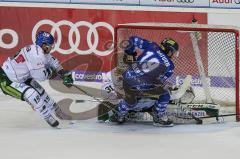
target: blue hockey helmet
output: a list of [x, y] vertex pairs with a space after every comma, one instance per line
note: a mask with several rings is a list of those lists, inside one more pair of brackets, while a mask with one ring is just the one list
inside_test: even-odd
[[36, 43], [35, 41], [36, 45], [42, 46], [44, 44], [49, 45], [53, 45], [54, 43], [54, 38], [49, 32], [43, 31], [41, 31], [37, 33], [36, 38]]
[[179, 49], [179, 47], [178, 43], [174, 40], [170, 38], [165, 38], [160, 44], [160, 46], [163, 50], [163, 52], [164, 50], [167, 55], [169, 52], [173, 53], [177, 53]]

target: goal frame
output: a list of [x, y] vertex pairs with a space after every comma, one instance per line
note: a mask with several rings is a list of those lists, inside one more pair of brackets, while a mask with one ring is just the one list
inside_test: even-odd
[[239, 97], [240, 99], [239, 92], [239, 43], [239, 36], [240, 28], [232, 26], [217, 25], [197, 24], [193, 24], [173, 23], [162, 23], [141, 22], [137, 23], [133, 23], [119, 24], [114, 28], [114, 49], [116, 53], [118, 49], [118, 42], [117, 44], [118, 35], [117, 33], [118, 29], [125, 29], [123, 28], [130, 29], [145, 29], [154, 30], [158, 29], [163, 30], [173, 30], [186, 31], [193, 32], [200, 31], [225, 32], [234, 33], [236, 41], [235, 42], [235, 73], [236, 89], [235, 93], [236, 103], [235, 109], [236, 113], [236, 121], [239, 122], [240, 120], [240, 112]]

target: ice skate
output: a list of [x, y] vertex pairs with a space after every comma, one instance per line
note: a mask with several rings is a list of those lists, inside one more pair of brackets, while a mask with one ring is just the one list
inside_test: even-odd
[[153, 116], [153, 124], [154, 126], [163, 127], [170, 127], [174, 126], [173, 121], [170, 119], [165, 115], [161, 117], [155, 116]]
[[56, 127], [60, 124], [59, 123], [51, 114], [49, 117], [45, 118], [45, 120], [50, 126], [55, 128]]

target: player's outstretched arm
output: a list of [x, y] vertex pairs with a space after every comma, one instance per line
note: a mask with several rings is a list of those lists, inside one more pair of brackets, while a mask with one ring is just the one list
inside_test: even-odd
[[136, 50], [136, 49], [140, 49], [143, 50], [149, 47], [150, 44], [151, 46], [152, 42], [149, 41], [144, 39], [137, 36], [133, 36], [129, 38], [129, 43], [125, 50], [124, 50], [126, 54], [130, 55], [135, 56], [137, 55]]
[[58, 59], [57, 59], [53, 56], [49, 54], [47, 55], [46, 56], [47, 62], [47, 66], [52, 69], [54, 73], [53, 72], [52, 78], [56, 77], [54, 76], [59, 76], [62, 80], [63, 78], [63, 84], [68, 87], [72, 86], [73, 82], [72, 73], [69, 71], [64, 70]]

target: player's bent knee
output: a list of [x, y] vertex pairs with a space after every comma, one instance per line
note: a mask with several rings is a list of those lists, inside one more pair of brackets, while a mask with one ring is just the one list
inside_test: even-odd
[[27, 89], [24, 93], [23, 96], [23, 97], [26, 102], [31, 105], [33, 109], [40, 112], [40, 109], [43, 109], [44, 102], [41, 98], [41, 97], [38, 92], [34, 89], [32, 88]]
[[45, 91], [44, 93], [41, 97], [45, 104], [48, 109], [52, 112], [54, 110], [54, 106], [55, 102]]
[[161, 101], [166, 102], [170, 101], [171, 96], [170, 95], [168, 92], [165, 94], [160, 96], [158, 100]]

